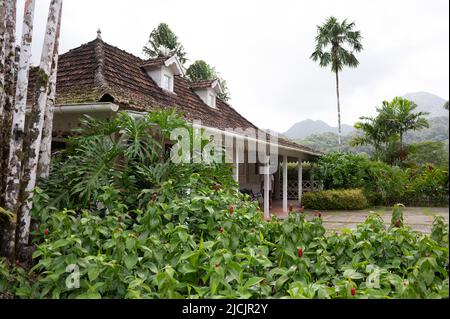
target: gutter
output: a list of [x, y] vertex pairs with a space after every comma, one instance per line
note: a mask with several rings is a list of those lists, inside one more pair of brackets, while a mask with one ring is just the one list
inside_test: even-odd
[[[88, 103], [70, 104], [66, 104], [63, 106], [54, 106], [53, 109], [55, 115], [62, 114], [77, 114], [82, 113], [82, 114], [105, 113], [109, 113], [107, 112], [116, 113], [119, 109], [119, 105], [108, 102], [94, 103], [96, 104]], [[29, 107], [26, 111], [27, 113], [31, 113], [31, 108]]]

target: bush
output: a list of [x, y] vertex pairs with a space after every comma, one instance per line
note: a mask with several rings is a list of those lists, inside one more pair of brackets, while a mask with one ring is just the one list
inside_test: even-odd
[[418, 205], [435, 206], [448, 205], [449, 201], [449, 176], [448, 171], [443, 169], [434, 167], [431, 165], [425, 165], [417, 169], [408, 171], [409, 175], [409, 180], [406, 186], [404, 197], [404, 201], [408, 204]]
[[317, 163], [313, 170], [314, 178], [322, 182], [325, 189], [341, 189], [358, 188], [363, 189], [365, 195], [371, 205], [379, 205], [390, 206], [399, 203], [406, 205], [429, 206], [448, 205], [448, 193], [449, 191], [448, 170], [427, 165], [412, 169], [403, 169], [397, 166], [391, 166], [383, 162], [370, 160], [366, 157], [361, 155], [349, 154], [338, 152], [328, 154], [322, 157]]
[[328, 190], [316, 192], [308, 192], [303, 195], [302, 200], [304, 207], [308, 209], [323, 210], [357, 210], [366, 208], [369, 206], [369, 202], [361, 189], [351, 189], [347, 190]]

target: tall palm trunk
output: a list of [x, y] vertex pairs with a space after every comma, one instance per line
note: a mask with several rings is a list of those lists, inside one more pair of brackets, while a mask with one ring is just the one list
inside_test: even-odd
[[[1, 125], [0, 138], [1, 142], [0, 147], [0, 206], [3, 206], [5, 197], [6, 172], [9, 155], [9, 144], [2, 141], [10, 141], [10, 137], [12, 117], [12, 111], [14, 100], [15, 66], [15, 40], [16, 18], [16, 0], [6, 1], [6, 7], [5, 22], [6, 26], [4, 36], [5, 46], [4, 55], [5, 53], [4, 74], [4, 91], [1, 109], [2, 109], [0, 121]], [[9, 258], [10, 260], [14, 260], [15, 224], [15, 218], [4, 221], [3, 225], [1, 225], [2, 235], [0, 246], [0, 254]]]
[[337, 70], [335, 73], [336, 79], [336, 85], [337, 99], [337, 103], [338, 121], [338, 142], [340, 146], [342, 144], [341, 135], [342, 137], [341, 119], [340, 99], [339, 86], [339, 78]]
[[28, 86], [28, 75], [30, 66], [31, 50], [33, 27], [35, 0], [26, 0], [25, 4], [24, 13], [22, 41], [17, 76], [15, 98], [15, 105], [13, 115], [11, 131], [11, 135], [8, 164], [6, 171], [7, 176], [6, 183], [5, 208], [12, 212], [16, 212], [19, 197], [21, 164], [22, 157], [27, 98]]
[[51, 156], [51, 150], [53, 126], [53, 122], [54, 108], [56, 96], [56, 84], [58, 65], [59, 42], [61, 23], [62, 5], [61, 3], [56, 33], [55, 47], [54, 48], [51, 73], [49, 81], [49, 89], [46, 110], [45, 109], [41, 146], [39, 155], [38, 172], [38, 176], [42, 178], [48, 177], [49, 173]]
[[37, 85], [36, 100], [33, 102], [27, 134], [27, 144], [25, 161], [22, 179], [21, 200], [21, 207], [19, 212], [18, 231], [19, 231], [17, 243], [20, 249], [28, 244], [31, 218], [30, 213], [32, 206], [31, 197], [36, 184], [38, 160], [41, 142], [45, 110], [46, 109], [51, 68], [56, 39], [56, 31], [58, 23], [59, 13], [61, 9], [62, 0], [52, 0], [50, 5], [41, 59], [37, 80]]

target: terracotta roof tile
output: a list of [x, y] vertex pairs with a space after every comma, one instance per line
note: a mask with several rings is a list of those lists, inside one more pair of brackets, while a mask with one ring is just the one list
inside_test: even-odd
[[[149, 111], [155, 108], [177, 107], [188, 121], [201, 120], [203, 125], [223, 130], [229, 128], [258, 128], [242, 116], [234, 108], [217, 98], [216, 108], [209, 107], [193, 92], [193, 87], [197, 88], [211, 86], [212, 81], [191, 82], [180, 76], [175, 76], [174, 85], [174, 93], [165, 91], [156, 84], [144, 71], [143, 66], [160, 64], [167, 60], [167, 56], [151, 60], [144, 60], [104, 42], [100, 38], [90, 42], [61, 55], [59, 59], [57, 82], [57, 104], [61, 105], [88, 102], [100, 102], [105, 95], [110, 95], [121, 108], [142, 111]], [[311, 149], [280, 138], [278, 142], [282, 145], [313, 153]], [[30, 88], [35, 80], [36, 73], [34, 69], [30, 73]], [[29, 96], [31, 101], [32, 90], [29, 90]]]

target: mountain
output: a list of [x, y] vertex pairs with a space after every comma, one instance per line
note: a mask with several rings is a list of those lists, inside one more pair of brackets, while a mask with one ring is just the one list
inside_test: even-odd
[[403, 97], [416, 103], [418, 106], [417, 110], [419, 111], [426, 112], [430, 113], [429, 117], [449, 116], [449, 111], [444, 109], [443, 106], [445, 104], [446, 100], [436, 95], [426, 92], [416, 92], [414, 93], [409, 93], [403, 96]]
[[[293, 139], [302, 139], [310, 135], [316, 134], [329, 133], [337, 133], [338, 129], [329, 125], [323, 121], [320, 120], [316, 121], [309, 119], [302, 121], [295, 124], [287, 131], [281, 134], [287, 137]], [[342, 124], [342, 134], [345, 135], [355, 130], [351, 125]]]

